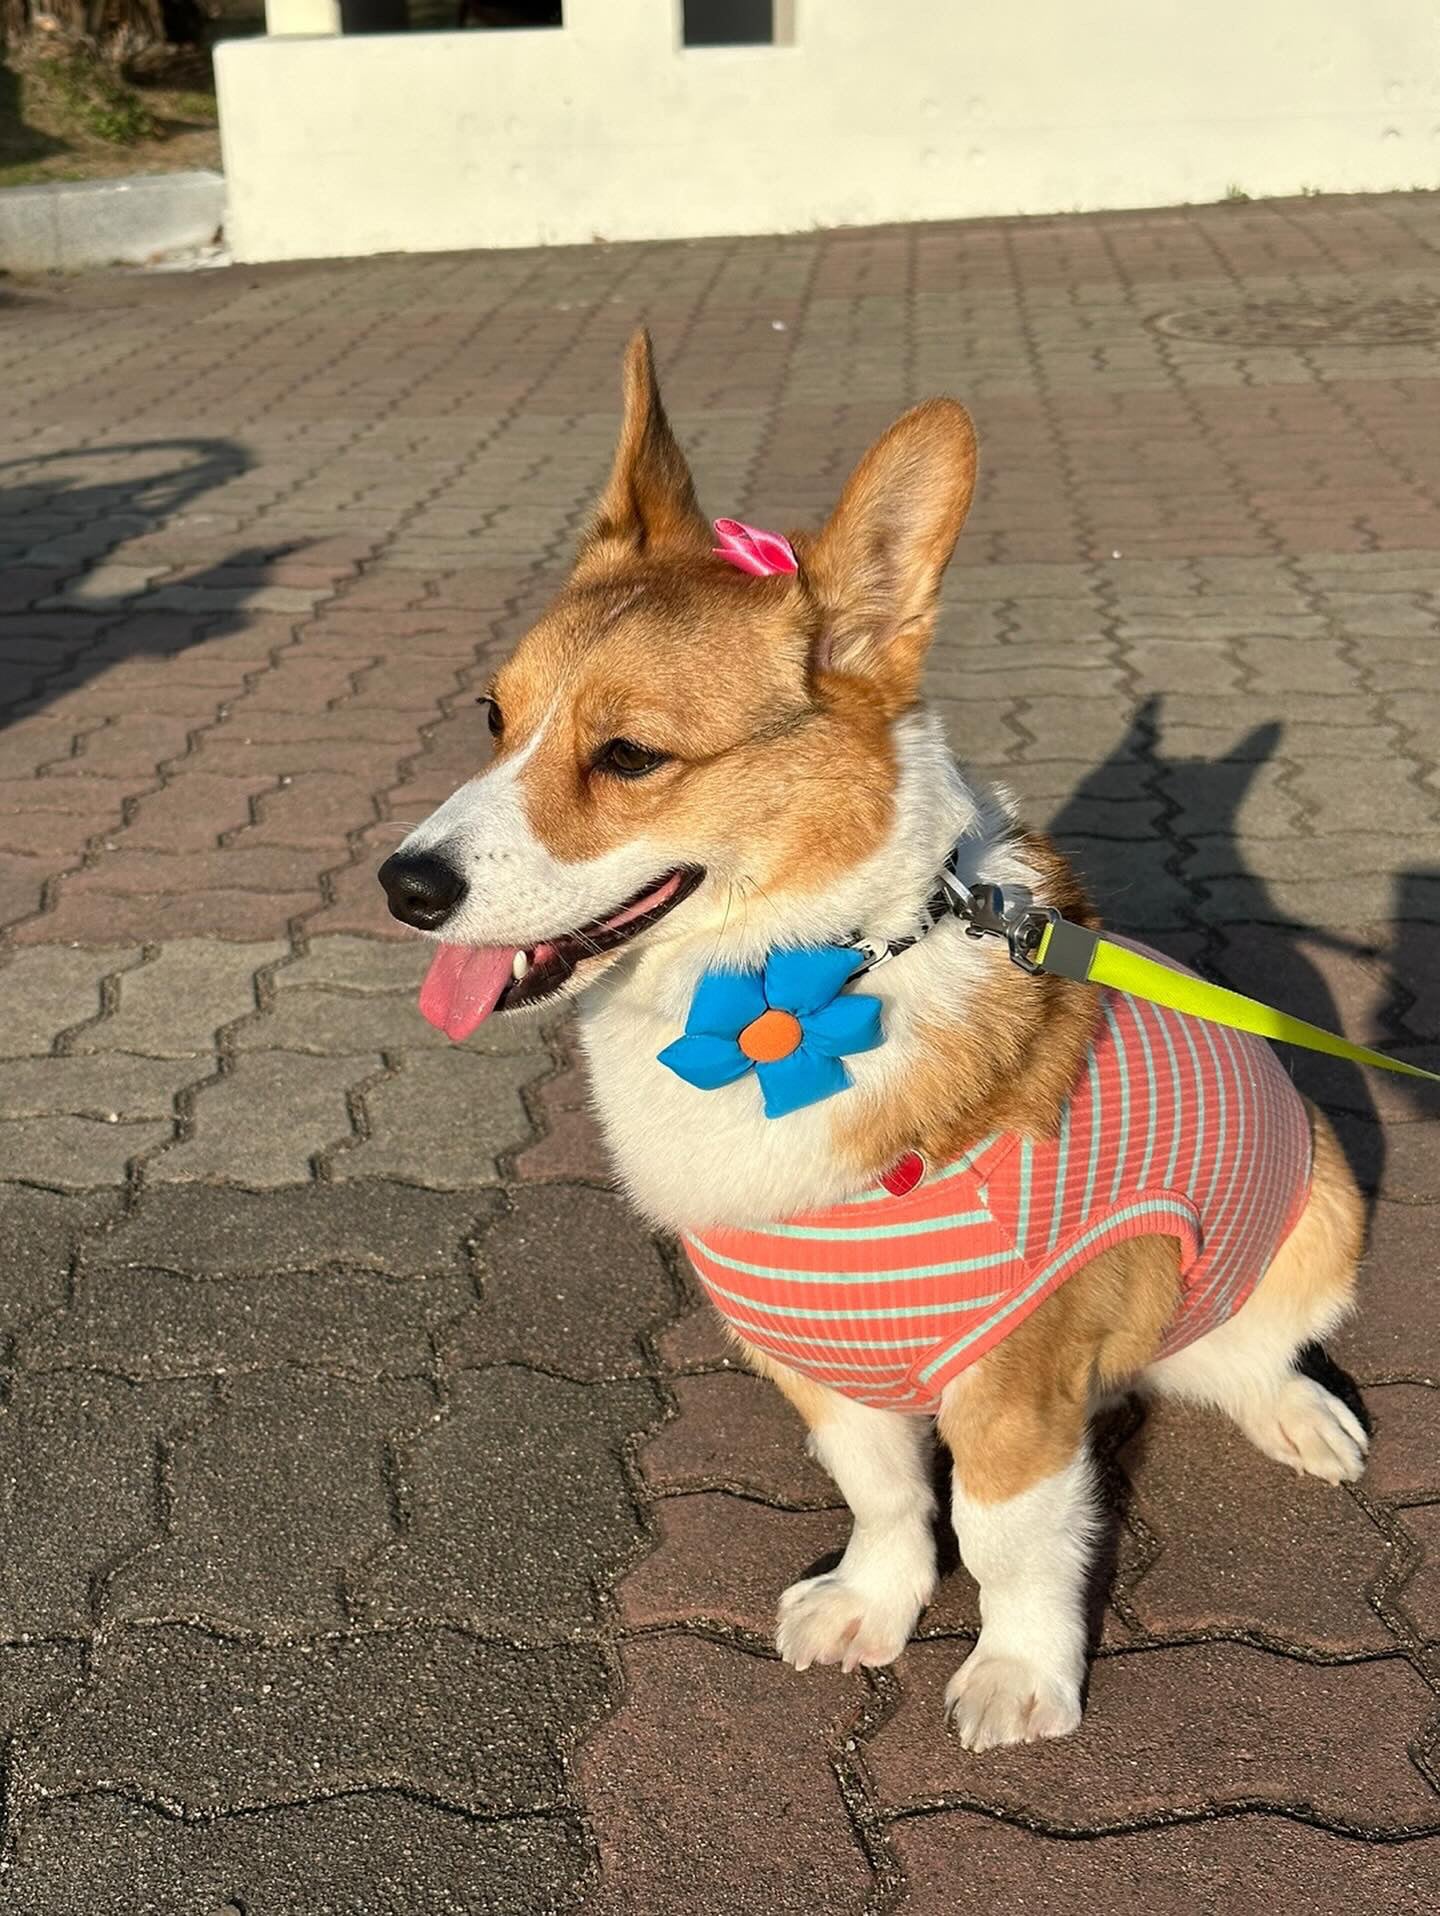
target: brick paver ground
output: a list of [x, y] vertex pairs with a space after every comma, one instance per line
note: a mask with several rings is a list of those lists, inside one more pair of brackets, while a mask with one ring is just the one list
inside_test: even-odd
[[[943, 1733], [937, 1698], [975, 1629], [973, 1587], [956, 1572], [893, 1673], [793, 1675], [768, 1647], [779, 1588], [843, 1540], [844, 1520], [783, 1406], [734, 1370], [675, 1262], [611, 1193], [563, 1026], [490, 1026], [464, 1050], [440, 1044], [414, 1011], [421, 956], [382, 914], [375, 863], [481, 756], [473, 693], [555, 583], [613, 444], [619, 346], [648, 317], [710, 510], [780, 525], [823, 509], [861, 447], [903, 404], [944, 388], [971, 402], [986, 446], [981, 497], [950, 585], [933, 677], [958, 746], [1051, 822], [1118, 924], [1322, 1022], [1440, 1061], [1440, 196], [1419, 196], [746, 240], [88, 279], [0, 287], [0, 676], [0, 1356], [0, 1722], [5, 1740], [2, 1906], [20, 1916], [598, 1910], [607, 1916], [884, 1910], [1420, 1912], [1440, 1883], [1440, 1269], [1440, 1104], [1415, 1088], [1297, 1057], [1296, 1077], [1331, 1106], [1376, 1202], [1364, 1315], [1332, 1353], [1361, 1388], [1377, 1434], [1372, 1471], [1352, 1493], [1287, 1479], [1216, 1423], [1118, 1416], [1105, 1431], [1117, 1554], [1084, 1730], [1065, 1744], [969, 1758]], [[1330, 299], [1365, 302], [1337, 335]]]

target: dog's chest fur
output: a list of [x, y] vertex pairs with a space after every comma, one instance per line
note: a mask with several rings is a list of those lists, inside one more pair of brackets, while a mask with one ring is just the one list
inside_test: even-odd
[[699, 1091], [658, 1063], [657, 1053], [681, 1032], [695, 985], [710, 966], [756, 964], [770, 945], [824, 942], [851, 928], [896, 937], [913, 928], [913, 907], [929, 893], [944, 855], [968, 826], [973, 849], [966, 876], [1024, 888], [1030, 875], [984, 803], [957, 781], [933, 720], [916, 720], [902, 746], [894, 828], [885, 847], [861, 869], [810, 898], [802, 914], [790, 906], [786, 919], [763, 926], [752, 915], [746, 934], [658, 942], [593, 987], [580, 1004], [581, 1027], [597, 1109], [618, 1173], [634, 1203], [654, 1222], [673, 1231], [772, 1220], [827, 1205], [856, 1191], [856, 1165], [834, 1147], [837, 1108], [843, 1103], [849, 1119], [867, 1098], [890, 1091], [916, 1059], [920, 1021], [962, 1020], [978, 982], [1004, 955], [978, 947], [955, 922], [939, 926], [915, 947], [859, 979], [853, 988], [882, 999], [886, 1041], [876, 1050], [846, 1058], [853, 1086], [835, 1098], [775, 1120], [766, 1119], [754, 1074], [714, 1091]]

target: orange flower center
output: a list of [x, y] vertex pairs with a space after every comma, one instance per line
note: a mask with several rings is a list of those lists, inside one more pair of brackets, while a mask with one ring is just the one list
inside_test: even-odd
[[743, 1054], [754, 1062], [775, 1062], [789, 1056], [799, 1047], [803, 1035], [800, 1023], [791, 1013], [770, 1007], [738, 1034], [738, 1044]]

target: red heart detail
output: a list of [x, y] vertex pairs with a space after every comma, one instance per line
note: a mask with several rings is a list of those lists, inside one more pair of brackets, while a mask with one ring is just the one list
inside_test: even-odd
[[885, 1190], [893, 1196], [902, 1197], [912, 1191], [925, 1178], [927, 1167], [924, 1159], [918, 1152], [910, 1151], [903, 1154], [881, 1177], [880, 1181]]

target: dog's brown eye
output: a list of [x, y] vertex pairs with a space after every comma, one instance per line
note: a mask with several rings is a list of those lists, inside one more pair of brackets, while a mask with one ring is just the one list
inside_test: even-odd
[[666, 755], [630, 740], [619, 738], [609, 741], [601, 750], [595, 762], [596, 768], [627, 778], [637, 778], [652, 771], [665, 762]]
[[492, 736], [498, 738], [502, 733], [504, 724], [503, 715], [498, 704], [492, 697], [482, 696], [476, 702], [486, 708], [487, 725]]

